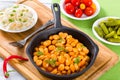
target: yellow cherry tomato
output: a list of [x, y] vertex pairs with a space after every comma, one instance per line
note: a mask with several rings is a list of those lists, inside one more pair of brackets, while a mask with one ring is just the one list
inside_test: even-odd
[[84, 10], [86, 7], [87, 6], [83, 3], [80, 4], [80, 9]]
[[92, 6], [94, 13], [96, 11], [96, 7], [95, 3], [92, 3], [91, 8]]

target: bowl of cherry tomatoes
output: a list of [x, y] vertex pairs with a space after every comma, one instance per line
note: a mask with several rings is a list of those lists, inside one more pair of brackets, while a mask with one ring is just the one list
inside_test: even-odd
[[61, 10], [63, 14], [73, 19], [78, 20], [87, 20], [93, 18], [98, 15], [98, 14], [100, 11], [100, 6], [98, 2], [96, 1], [98, 0], [61, 0], [60, 3]]

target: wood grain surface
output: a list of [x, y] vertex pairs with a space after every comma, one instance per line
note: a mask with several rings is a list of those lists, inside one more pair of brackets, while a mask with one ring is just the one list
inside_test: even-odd
[[[53, 19], [53, 16], [51, 10], [49, 9], [41, 3], [39, 1], [35, 0], [28, 0], [30, 1], [26, 1], [21, 4], [24, 4], [33, 8], [37, 13], [39, 18], [38, 21], [35, 26], [31, 29], [25, 32], [19, 33], [9, 33], [1, 31], [0, 32], [0, 57], [4, 58], [3, 59], [11, 55], [15, 54], [20, 55], [24, 57], [29, 57], [26, 54], [26, 50], [27, 44], [28, 44], [30, 40], [28, 42], [24, 48], [17, 48], [10, 45], [9, 46], [9, 42], [15, 41], [23, 39], [28, 35], [30, 34], [42, 25], [46, 23], [48, 20]], [[117, 55], [109, 49], [103, 45], [99, 42], [95, 40], [94, 40], [96, 44], [97, 44], [99, 48], [99, 52], [94, 64], [93, 65], [91, 68], [82, 75], [76, 78], [75, 80], [95, 80], [108, 70], [118, 62], [118, 60], [119, 60]], [[10, 62], [11, 66], [12, 66], [28, 80], [49, 80], [49, 79], [39, 73], [37, 69], [34, 67], [30, 61], [30, 60], [26, 62], [22, 63], [15, 59], [11, 61]], [[78, 29], [80, 29], [76, 27], [78, 26], [75, 26], [69, 22], [63, 19], [62, 20], [62, 24], [66, 26]]]

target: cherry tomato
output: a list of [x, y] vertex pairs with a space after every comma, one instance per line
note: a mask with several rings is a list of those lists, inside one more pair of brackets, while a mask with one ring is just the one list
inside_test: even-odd
[[82, 0], [83, 3], [87, 6], [91, 6], [93, 2], [91, 1], [93, 0]]
[[75, 6], [79, 6], [80, 4], [80, 0], [71, 0], [71, 3]]
[[72, 2], [70, 1], [72, 0], [65, 0], [65, 4], [68, 3]]
[[94, 9], [94, 13], [96, 11], [96, 7], [95, 3], [92, 3], [91, 7]]
[[85, 15], [90, 16], [95, 13], [94, 12], [94, 11], [92, 7], [87, 7], [84, 11]]
[[79, 18], [81, 17], [83, 13], [81, 9], [77, 9], [75, 12], [75, 16]]
[[70, 3], [65, 4], [65, 8], [64, 6], [66, 12], [69, 14], [73, 14], [75, 10], [74, 6]]
[[87, 6], [83, 3], [80, 4], [80, 9], [84, 10], [86, 7]]

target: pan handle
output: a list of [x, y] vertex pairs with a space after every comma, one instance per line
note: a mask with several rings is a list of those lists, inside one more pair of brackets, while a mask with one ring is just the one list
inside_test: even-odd
[[60, 14], [60, 8], [59, 4], [55, 3], [53, 3], [52, 6], [51, 6], [54, 18], [54, 23], [55, 21], [54, 27], [57, 28], [58, 28], [62, 27]]

